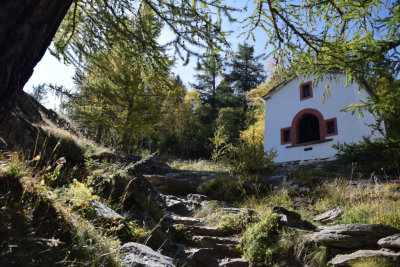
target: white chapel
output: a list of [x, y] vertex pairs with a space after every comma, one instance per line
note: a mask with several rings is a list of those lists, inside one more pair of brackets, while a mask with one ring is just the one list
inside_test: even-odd
[[338, 143], [358, 143], [365, 135], [371, 138], [382, 137], [378, 132], [372, 132], [370, 125], [376, 122], [374, 118], [368, 111], [363, 112], [363, 117], [359, 117], [358, 113], [345, 112], [341, 111], [346, 108], [352, 103], [359, 103], [372, 94], [355, 82], [346, 85], [346, 78], [344, 74], [337, 72], [333, 72], [326, 75], [315, 86], [313, 82], [314, 76], [309, 77], [305, 82], [302, 76], [282, 83], [271, 90], [264, 96], [265, 104], [265, 136], [264, 148], [266, 152], [273, 150], [277, 152], [276, 162], [302, 161], [316, 159], [333, 159], [337, 151], [331, 146]]

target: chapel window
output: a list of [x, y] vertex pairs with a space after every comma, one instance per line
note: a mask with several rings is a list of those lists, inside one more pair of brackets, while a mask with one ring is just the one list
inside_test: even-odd
[[313, 97], [312, 86], [312, 82], [306, 82], [308, 83], [303, 83], [300, 87], [300, 100], [303, 100], [308, 99]]

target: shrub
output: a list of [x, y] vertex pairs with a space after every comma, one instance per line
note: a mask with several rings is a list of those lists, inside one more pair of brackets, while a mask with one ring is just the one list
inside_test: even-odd
[[92, 195], [93, 189], [93, 188], [88, 187], [84, 184], [74, 179], [73, 182], [65, 192], [66, 196], [74, 207], [84, 207], [89, 205], [89, 201], [97, 199], [98, 197], [94, 195]]
[[217, 227], [227, 232], [234, 232], [238, 233], [243, 231], [252, 223], [258, 220], [258, 217], [250, 214], [249, 212], [245, 210], [235, 214], [225, 212], [222, 210], [218, 208], [206, 218]]
[[368, 172], [373, 171], [381, 173], [383, 171], [393, 174], [399, 174], [400, 158], [400, 140], [396, 140], [387, 138], [379, 138], [372, 141], [365, 137], [364, 139], [357, 144], [354, 143], [350, 144], [345, 143], [343, 144], [338, 144], [333, 146], [337, 151], [336, 157], [348, 163], [358, 163], [362, 165], [364, 172]]
[[274, 246], [279, 239], [279, 227], [277, 215], [270, 211], [265, 213], [262, 220], [248, 227], [243, 236], [241, 240], [241, 247], [243, 251], [244, 257], [250, 260], [254, 264], [261, 264], [259, 263], [272, 264], [273, 262], [273, 258], [275, 253]]
[[265, 152], [263, 144], [252, 144], [241, 142], [238, 147], [232, 147], [231, 150], [230, 160], [230, 164], [233, 168], [235, 173], [247, 175], [248, 174], [263, 173], [267, 169], [273, 169], [274, 167], [273, 159], [276, 157], [276, 153], [272, 151], [268, 153]]

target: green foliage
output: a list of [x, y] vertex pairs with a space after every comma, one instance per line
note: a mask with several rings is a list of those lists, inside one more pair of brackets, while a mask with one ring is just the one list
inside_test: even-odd
[[47, 89], [46, 84], [40, 84], [36, 86], [33, 86], [32, 89], [32, 97], [34, 97], [39, 103], [43, 104], [47, 97], [48, 90]]
[[205, 53], [207, 54], [203, 55], [204, 61], [202, 65], [198, 64], [196, 69], [197, 73], [195, 76], [197, 83], [195, 84], [191, 84], [196, 91], [200, 93], [200, 98], [203, 104], [208, 104], [211, 106], [210, 113], [210, 121], [208, 122], [213, 122], [217, 113], [217, 79], [219, 78], [222, 65], [220, 55], [212, 55]]
[[278, 222], [277, 215], [270, 211], [262, 215], [262, 220], [252, 225], [245, 231], [241, 240], [241, 247], [243, 251], [243, 256], [248, 259], [254, 264], [263, 264], [272, 265], [275, 251], [274, 246], [279, 239], [279, 226]]
[[338, 144], [333, 147], [337, 150], [337, 157], [347, 163], [358, 163], [363, 166], [363, 172], [371, 171], [382, 172], [394, 174], [399, 174], [400, 158], [400, 140], [385, 138], [376, 139], [372, 141], [367, 138], [365, 138], [357, 144]]
[[223, 210], [218, 208], [211, 213], [207, 218], [212, 224], [221, 229], [227, 232], [240, 233], [244, 231], [251, 224], [258, 220], [257, 216], [251, 215], [246, 211], [242, 211], [238, 213], [234, 214], [226, 212]]
[[201, 209], [197, 211], [196, 212], [194, 216], [195, 217], [199, 217], [201, 218], [206, 217], [213, 214], [218, 207], [218, 201], [210, 201], [203, 205], [202, 205]]
[[202, 121], [207, 112], [208, 106], [201, 105], [200, 100], [200, 94], [194, 90], [185, 91], [185, 89], [182, 84], [178, 87], [181, 89], [180, 94], [168, 101], [164, 102], [161, 108], [161, 112], [164, 114], [158, 125], [157, 132], [159, 136], [158, 146], [162, 155], [174, 155], [184, 159], [208, 157], [210, 148], [208, 147], [209, 141], [209, 137], [208, 135], [210, 131], [209, 126]]
[[[186, 52], [187, 61], [191, 55], [198, 55], [197, 48], [209, 47], [212, 53], [217, 53], [224, 47], [229, 46], [225, 39], [226, 33], [221, 29], [222, 17], [234, 20], [229, 13], [233, 9], [219, 1], [206, 2], [194, 1], [188, 1], [182, 2], [173, 0], [163, 1], [156, 1], [152, 0], [143, 2], [134, 0], [123, 0], [111, 2], [103, 0], [82, 0], [73, 3], [61, 25], [54, 40], [54, 45], [52, 52], [74, 63], [87, 56], [93, 51], [98, 51], [106, 47], [112, 47], [121, 40], [133, 42], [142, 48], [142, 53], [149, 56], [149, 61], [159, 65], [165, 63], [157, 56], [158, 41], [154, 40], [151, 32], [147, 30], [148, 22], [143, 16], [143, 10], [150, 10], [169, 28], [171, 38], [166, 47], [175, 49], [179, 57], [185, 59], [181, 52]], [[137, 32], [130, 27], [143, 29]]]
[[198, 160], [174, 160], [168, 163], [170, 167], [174, 169], [187, 170], [201, 171], [222, 172], [228, 172], [229, 170], [226, 166], [213, 162], [207, 160], [203, 160], [202, 159]]
[[245, 176], [251, 174], [263, 173], [267, 170], [270, 170], [274, 168], [274, 164], [273, 159], [275, 158], [276, 154], [273, 150], [268, 153], [264, 151], [264, 146], [261, 144], [252, 145], [244, 142], [241, 142], [238, 147], [233, 147], [230, 152], [231, 154], [229, 163], [232, 167], [234, 169], [234, 173], [240, 174]]
[[248, 43], [244, 43], [238, 45], [238, 50], [233, 58], [232, 63], [227, 65], [231, 68], [230, 72], [224, 75], [225, 80], [234, 88], [236, 94], [244, 96], [244, 94], [252, 89], [257, 87], [260, 83], [264, 81], [265, 77], [263, 66], [259, 61], [263, 55], [254, 56], [254, 46], [250, 46]]
[[75, 179], [74, 178], [73, 182], [65, 192], [65, 196], [69, 199], [72, 206], [77, 208], [82, 207], [86, 207], [89, 205], [89, 201], [97, 199], [98, 197], [94, 195], [92, 195], [93, 191], [93, 188], [89, 187], [88, 188], [86, 184], [80, 182]]
[[[153, 56], [143, 53], [142, 44], [134, 42], [134, 40], [113, 40], [113, 46], [106, 46], [101, 49], [93, 51], [84, 58], [85, 64], [80, 66], [74, 78], [77, 86], [77, 92], [70, 96], [66, 104], [66, 109], [70, 116], [87, 136], [99, 143], [117, 148], [122, 151], [131, 153], [139, 151], [144, 143], [155, 137], [155, 127], [160, 118], [160, 103], [174, 88], [169, 77], [169, 68], [172, 64], [161, 45], [152, 44]], [[130, 31], [139, 34], [145, 32], [149, 42], [155, 42], [160, 33], [161, 25], [149, 8], [142, 8], [140, 16], [140, 27], [128, 27]], [[151, 59], [154, 55], [162, 64], [152, 64]]]
[[218, 177], [220, 178], [215, 178], [209, 181], [202, 182], [199, 187], [199, 192], [210, 197], [210, 198], [218, 200], [231, 201], [237, 200], [243, 192], [241, 188], [240, 183], [232, 180], [225, 177]]

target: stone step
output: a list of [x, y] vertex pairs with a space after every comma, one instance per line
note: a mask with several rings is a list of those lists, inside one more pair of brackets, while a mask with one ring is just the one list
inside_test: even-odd
[[166, 181], [167, 179], [165, 175], [143, 175], [143, 177], [144, 177], [156, 187], [158, 187], [166, 184]]
[[[227, 251], [222, 251], [217, 248], [191, 248], [186, 251], [187, 257], [185, 264], [185, 266], [196, 267], [201, 267], [205, 266], [210, 267], [224, 266], [228, 267], [245, 267], [249, 266], [249, 261], [245, 259], [237, 258], [241, 256], [236, 253], [238, 252], [232, 253], [232, 250], [230, 254], [223, 253]], [[226, 246], [227, 245], [221, 245]]]
[[193, 180], [189, 179], [178, 179], [162, 175], [144, 175], [144, 176], [149, 182], [153, 184], [156, 189], [160, 192], [164, 194], [179, 195], [186, 195], [192, 193], [196, 193], [196, 188], [195, 184], [196, 184]]
[[239, 242], [234, 238], [223, 237], [201, 236], [193, 236], [192, 239], [192, 245], [201, 248], [213, 248], [216, 256], [218, 257], [216, 258], [235, 257], [239, 257], [241, 253], [237, 246]]
[[217, 256], [215, 254], [215, 250], [212, 248], [192, 248], [185, 251], [187, 255], [186, 259], [187, 259], [185, 263], [184, 261], [184, 266], [195, 267], [200, 267], [204, 266], [211, 267], [215, 267], [219, 265]]
[[389, 264], [384, 266], [399, 266], [400, 262], [400, 253], [398, 252], [392, 252], [381, 250], [359, 250], [350, 254], [339, 254], [329, 261], [329, 264], [336, 266], [351, 266], [351, 264], [350, 263], [359, 259], [376, 258], [386, 259], [387, 263]]
[[199, 247], [205, 248], [209, 247], [213, 247], [218, 244], [228, 244], [237, 245], [239, 242], [234, 238], [225, 237], [207, 236], [193, 236], [192, 240], [194, 244]]
[[[227, 237], [232, 235], [232, 233], [230, 232], [225, 231], [219, 228], [207, 226], [195, 225], [189, 225], [191, 226], [187, 226], [187, 230], [191, 233], [195, 235], [202, 236], [208, 236], [223, 237]], [[177, 228], [184, 226], [181, 224], [176, 224], [172, 226], [176, 227], [174, 228], [179, 227]]]
[[192, 225], [196, 225], [200, 224], [205, 220], [202, 218], [197, 218], [189, 217], [177, 216], [172, 214], [168, 212], [166, 212], [165, 215], [165, 219], [173, 223], [174, 224], [179, 224], [187, 226]]
[[250, 265], [249, 260], [242, 258], [226, 258], [219, 261], [219, 266], [222, 267], [247, 267]]

